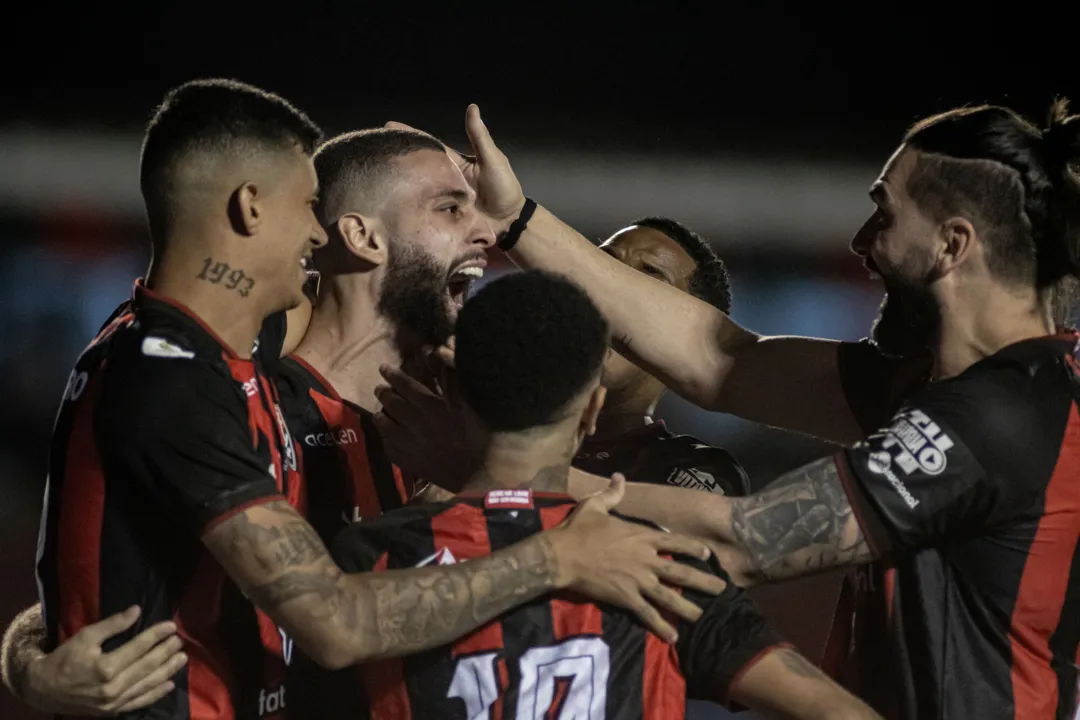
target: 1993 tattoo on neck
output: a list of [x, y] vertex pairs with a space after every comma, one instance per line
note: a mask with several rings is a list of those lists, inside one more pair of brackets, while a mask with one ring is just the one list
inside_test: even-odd
[[247, 297], [255, 284], [255, 280], [249, 276], [241, 269], [232, 267], [226, 263], [214, 261], [212, 257], [206, 257], [203, 262], [203, 269], [195, 278], [218, 285], [222, 285], [229, 290], [236, 290], [241, 297]]
[[873, 559], [841, 482], [835, 458], [827, 457], [785, 475], [757, 494], [733, 500], [731, 514], [732, 531], [738, 543], [750, 557], [753, 572], [768, 580], [778, 580], [796, 577], [838, 566], [862, 563]]

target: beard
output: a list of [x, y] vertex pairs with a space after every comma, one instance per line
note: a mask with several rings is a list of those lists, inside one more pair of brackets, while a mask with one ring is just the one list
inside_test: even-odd
[[891, 357], [909, 357], [930, 351], [938, 341], [942, 320], [940, 305], [925, 282], [907, 279], [898, 274], [885, 280], [886, 292], [878, 316], [872, 327], [871, 336], [882, 352]]
[[399, 351], [405, 356], [418, 346], [428, 345], [437, 347], [446, 343], [453, 330], [453, 322], [446, 304], [446, 273], [428, 253], [406, 242], [394, 241], [389, 243], [388, 265], [377, 307], [379, 313], [388, 319], [394, 329], [395, 343]]

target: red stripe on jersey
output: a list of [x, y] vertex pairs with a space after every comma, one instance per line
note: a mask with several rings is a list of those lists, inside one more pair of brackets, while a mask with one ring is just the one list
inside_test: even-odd
[[[457, 561], [488, 556], [492, 552], [487, 530], [485, 513], [482, 509], [466, 504], [458, 504], [432, 518], [431, 525], [434, 549], [438, 552], [445, 549], [450, 551]], [[501, 623], [496, 619], [483, 626], [453, 645], [453, 657], [494, 650], [501, 650], [503, 646], [503, 635]]]
[[1053, 717], [1058, 701], [1057, 675], [1051, 666], [1050, 639], [1060, 621], [1068, 583], [1072, 558], [1080, 538], [1080, 415], [1075, 404], [1071, 408], [1056, 466], [1045, 491], [1044, 511], [1025, 563], [1011, 623], [1010, 636], [1013, 662], [1011, 674], [1016, 720], [1030, 720]]
[[651, 632], [647, 632], [645, 643], [645, 656], [642, 691], [642, 699], [645, 717], [668, 718], [683, 718], [686, 702], [686, 691], [685, 680], [679, 669], [679, 659], [674, 645], [666, 642]]
[[79, 401], [68, 440], [56, 551], [59, 592], [58, 642], [62, 643], [86, 626], [100, 620], [100, 554], [106, 490], [104, 476], [94, 435], [94, 413], [100, 391], [100, 371], [88, 380]]
[[339, 399], [327, 396], [313, 388], [308, 392], [319, 410], [330, 431], [342, 440], [340, 447], [347, 460], [351, 478], [351, 487], [348, 488], [358, 513], [362, 517], [373, 517], [382, 514], [364, 433], [360, 417]]
[[[555, 639], [558, 643], [568, 638], [583, 635], [603, 635], [603, 614], [601, 610], [586, 599], [569, 599], [565, 593], [563, 597], [554, 597], [550, 601]], [[539, 512], [543, 529], [548, 530], [560, 525], [575, 508], [572, 504], [540, 508]]]
[[[412, 716], [407, 687], [404, 680], [402, 660], [394, 658], [365, 665], [358, 671], [370, 704], [370, 716], [374, 718], [394, 718], [398, 720], [411, 720]], [[387, 570], [389, 553], [383, 553], [373, 568], [372, 572], [381, 572]]]
[[219, 634], [221, 599], [225, 576], [220, 566], [211, 555], [204, 553], [173, 618], [189, 659], [187, 665], [187, 681], [190, 712], [190, 720], [231, 720], [236, 717], [230, 694], [231, 671], [222, 660], [229, 657]]

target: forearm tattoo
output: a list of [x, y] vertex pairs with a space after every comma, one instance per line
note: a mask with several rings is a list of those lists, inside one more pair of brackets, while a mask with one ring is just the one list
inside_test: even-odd
[[13, 620], [5, 634], [0, 649], [0, 672], [4, 683], [16, 697], [26, 698], [26, 684], [30, 666], [33, 661], [44, 655], [43, 647], [46, 637], [46, 633], [40, 604], [36, 605], [23, 612]]
[[232, 267], [226, 263], [216, 261], [207, 256], [203, 262], [203, 268], [196, 278], [213, 284], [222, 285], [229, 290], [235, 290], [242, 297], [247, 297], [255, 284], [255, 280], [249, 276], [241, 269]]
[[732, 532], [737, 542], [750, 558], [753, 572], [768, 580], [780, 580], [800, 576], [838, 566], [864, 562], [873, 559], [840, 480], [835, 459], [829, 457], [807, 465], [782, 477], [759, 493], [743, 498], [733, 498], [731, 516]]
[[244, 514], [228, 521], [231, 551], [245, 554], [260, 565], [261, 574], [274, 579], [245, 589], [251, 599], [272, 614], [283, 604], [296, 600], [305, 601], [308, 616], [315, 622], [333, 622], [334, 631], [358, 651], [356, 661], [414, 653], [451, 642], [505, 612], [554, 588], [557, 566], [550, 544], [542, 535], [487, 557], [456, 565], [372, 573], [361, 576], [342, 574], [316, 534], [285, 502], [277, 502], [262, 506], [282, 516], [282, 522], [270, 526], [253, 522]]

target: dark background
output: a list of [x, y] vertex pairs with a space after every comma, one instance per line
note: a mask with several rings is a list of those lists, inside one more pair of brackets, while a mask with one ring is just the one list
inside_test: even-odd
[[[196, 77], [230, 76], [279, 92], [305, 110], [330, 133], [402, 120], [460, 144], [465, 105], [477, 101], [493, 134], [518, 169], [528, 193], [597, 240], [643, 214], [672, 214], [711, 239], [735, 274], [735, 318], [756, 331], [859, 338], [869, 326], [881, 294], [846, 250], [846, 242], [871, 207], [864, 192], [912, 120], [962, 104], [1001, 101], [1040, 119], [1054, 94], [1079, 94], [1074, 27], [1041, 5], [847, 4], [830, 9], [778, 2], [719, 4], [402, 3], [313, 2], [284, 4], [164, 3], [104, 11], [84, 5], [24, 3], [6, 9], [0, 97], [0, 318], [6, 331], [0, 347], [0, 582], [0, 623], [34, 600], [33, 556], [51, 420], [73, 359], [145, 266], [147, 255], [137, 191], [139, 129], [168, 87]], [[733, 449], [758, 483], [828, 451], [827, 446], [699, 411], [669, 397], [661, 409], [670, 426]], [[811, 587], [775, 589], [771, 599], [798, 611], [800, 620], [783, 626], [809, 653], [816, 653], [825, 630], [834, 583], [826, 579]], [[0, 718], [29, 718], [2, 692]]]

